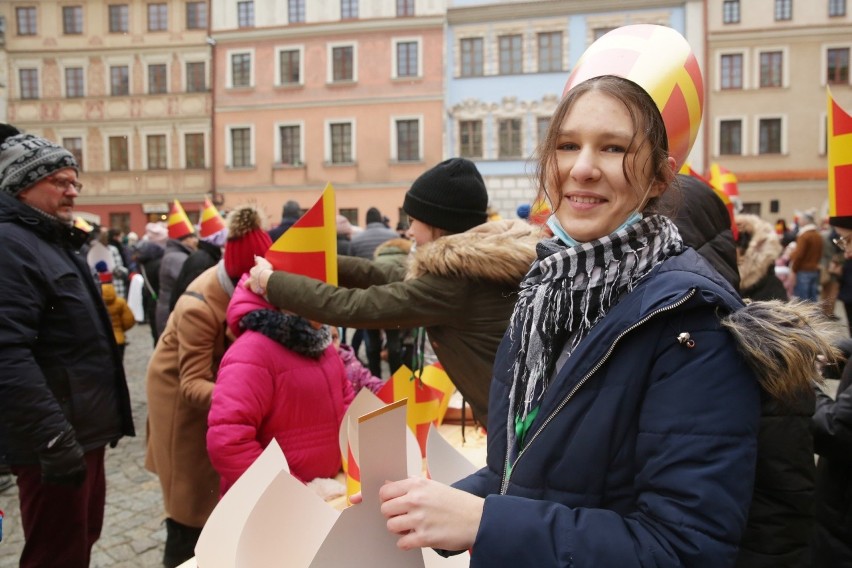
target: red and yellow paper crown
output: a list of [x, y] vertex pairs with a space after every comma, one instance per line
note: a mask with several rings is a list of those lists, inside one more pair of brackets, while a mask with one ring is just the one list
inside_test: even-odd
[[208, 198], [205, 198], [202, 210], [200, 216], [200, 237], [208, 237], [226, 228], [224, 220], [216, 208]]
[[[828, 90], [828, 133], [827, 140], [829, 209], [830, 223], [835, 224], [842, 217], [852, 218], [852, 116], [839, 105]], [[843, 226], [847, 225], [849, 220], [847, 219]]]
[[90, 233], [93, 231], [94, 227], [84, 219], [78, 215], [74, 220], [73, 226], [79, 229], [85, 231], [86, 233]]
[[573, 87], [591, 78], [607, 75], [615, 75], [635, 82], [651, 96], [660, 111], [666, 127], [670, 155], [675, 159], [677, 169], [684, 163], [696, 139], [702, 118], [704, 102], [704, 88], [702, 75], [696, 58], [685, 38], [674, 29], [664, 26], [648, 24], [637, 24], [617, 28], [605, 34], [589, 46], [580, 58], [568, 79], [563, 92], [563, 96]]
[[194, 228], [181, 204], [178, 200], [174, 200], [170, 210], [167, 223], [168, 227], [169, 239], [178, 239], [190, 234], [194, 233]]
[[265, 256], [275, 269], [302, 275], [321, 280], [328, 284], [337, 285], [338, 278], [337, 267], [337, 240], [335, 198], [333, 185], [327, 184], [322, 194], [312, 207], [278, 239], [271, 246]]

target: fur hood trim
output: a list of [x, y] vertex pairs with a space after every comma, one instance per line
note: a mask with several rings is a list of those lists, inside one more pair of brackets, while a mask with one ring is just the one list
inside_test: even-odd
[[740, 232], [751, 235], [751, 239], [745, 251], [738, 260], [738, 266], [741, 280], [740, 285], [741, 290], [748, 290], [766, 276], [770, 266], [774, 266], [776, 261], [781, 255], [783, 248], [773, 226], [757, 216], [749, 214], [736, 215], [737, 226]]
[[841, 326], [825, 317], [819, 304], [805, 301], [784, 302], [772, 300], [752, 302], [724, 318], [721, 324], [730, 330], [737, 342], [738, 348], [757, 377], [762, 388], [775, 399], [791, 405], [805, 392], [810, 392], [814, 384], [823, 382], [817, 365], [835, 364], [842, 355], [836, 346], [842, 335]]
[[453, 278], [479, 279], [518, 287], [536, 257], [535, 244], [544, 236], [541, 227], [531, 225], [521, 220], [501, 220], [478, 225], [465, 232], [442, 237], [417, 249], [410, 262], [406, 279], [411, 279], [430, 274]]
[[383, 254], [397, 254], [401, 253], [407, 255], [410, 251], [412, 247], [412, 240], [405, 238], [395, 238], [384, 242], [377, 247], [374, 253], [374, 257], [377, 257]]

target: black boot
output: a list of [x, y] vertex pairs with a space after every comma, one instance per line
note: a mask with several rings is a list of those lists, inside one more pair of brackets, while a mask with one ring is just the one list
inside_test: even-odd
[[163, 562], [164, 568], [175, 568], [188, 560], [194, 556], [194, 549], [201, 532], [201, 528], [190, 527], [177, 522], [172, 519], [166, 518], [166, 528], [167, 532]]

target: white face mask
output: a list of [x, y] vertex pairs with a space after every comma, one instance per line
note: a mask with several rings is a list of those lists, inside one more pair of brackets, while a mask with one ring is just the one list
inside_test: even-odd
[[[546, 221], [548, 226], [559, 239], [569, 246], [576, 246], [580, 243], [569, 235], [561, 225], [555, 215], [553, 215]], [[616, 232], [627, 226], [631, 225], [642, 219], [642, 214], [634, 210], [620, 226], [612, 232]]]

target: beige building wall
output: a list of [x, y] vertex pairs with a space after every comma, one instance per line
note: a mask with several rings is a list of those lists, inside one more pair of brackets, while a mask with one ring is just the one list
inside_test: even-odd
[[[109, 225], [111, 219], [129, 219], [129, 229], [142, 232], [145, 222], [166, 211], [170, 200], [179, 198], [191, 216], [196, 216], [203, 197], [212, 191], [211, 176], [210, 119], [212, 107], [208, 76], [206, 92], [186, 93], [186, 62], [203, 62], [209, 76], [210, 50], [206, 42], [207, 29], [186, 29], [186, 1], [168, 0], [166, 31], [148, 31], [148, 2], [133, 0], [118, 2], [92, 0], [70, 5], [45, 0], [0, 2], [0, 13], [6, 20], [6, 47], [8, 58], [8, 121], [23, 130], [61, 143], [68, 138], [81, 138], [84, 192], [77, 201], [77, 210], [90, 219]], [[184, 136], [189, 133], [203, 134], [205, 141], [205, 168], [186, 169]], [[125, 137], [128, 141], [128, 171], [110, 171], [109, 137]], [[149, 169], [146, 138], [150, 135], [166, 136], [166, 169]], [[110, 67], [122, 65], [129, 67], [129, 95], [115, 96], [110, 95]], [[166, 64], [167, 93], [149, 94], [148, 65]], [[111, 4], [125, 4], [128, 9], [128, 32], [110, 32], [108, 11]], [[80, 34], [64, 34], [63, 6], [81, 6], [83, 26]], [[37, 69], [39, 92], [36, 99], [21, 98], [20, 69]], [[21, 35], [17, 28], [17, 8], [36, 7], [36, 35]], [[83, 97], [70, 97], [66, 87], [65, 68], [83, 68]]]
[[[799, 211], [815, 208], [819, 216], [827, 213], [826, 102], [826, 53], [829, 48], [852, 48], [852, 16], [848, 10], [844, 16], [828, 17], [827, 1], [807, 5], [793, 1], [792, 19], [775, 21], [775, 2], [771, 0], [744, 0], [739, 2], [740, 23], [723, 23], [723, 0], [709, 0], [708, 5], [708, 109], [705, 127], [708, 139], [706, 164], [716, 162], [737, 174], [741, 200], [769, 221], [784, 217], [789, 223]], [[761, 53], [781, 52], [783, 62], [781, 87], [760, 87]], [[742, 124], [742, 146], [740, 155], [720, 154], [720, 123], [726, 120], [740, 120]], [[743, 62], [742, 89], [722, 89], [721, 58], [727, 54], [740, 54]], [[760, 120], [781, 119], [781, 153], [760, 154]], [[846, 83], [830, 85], [833, 95], [843, 107], [852, 110], [852, 83], [847, 79]]]
[[[443, 129], [443, 17], [419, 16], [407, 18], [387, 18], [260, 27], [249, 28], [213, 30], [212, 36], [215, 41], [215, 81], [214, 150], [216, 190], [224, 196], [226, 209], [249, 201], [260, 205], [267, 213], [270, 226], [279, 223], [282, 206], [288, 199], [296, 200], [304, 210], [312, 204], [329, 181], [336, 188], [337, 208], [363, 227], [367, 209], [376, 205], [395, 227], [405, 192], [418, 175], [442, 159]], [[352, 160], [345, 163], [332, 163], [330, 125], [334, 123], [350, 123], [352, 128]], [[418, 125], [418, 155], [413, 159], [401, 159], [397, 152], [397, 121], [415, 121]], [[415, 42], [418, 46], [418, 71], [415, 77], [396, 77], [395, 55], [398, 42]], [[352, 81], [334, 81], [331, 72], [332, 50], [338, 46], [354, 46], [354, 73]], [[298, 126], [299, 138], [299, 163], [286, 163], [281, 154], [281, 128]], [[298, 84], [282, 84], [279, 71], [282, 51], [298, 51], [300, 68]], [[236, 164], [233, 131], [249, 132], [251, 149], [249, 164]], [[251, 77], [249, 86], [234, 86], [233, 59], [245, 55], [251, 59]], [[215, 3], [227, 11], [233, 2]]]

